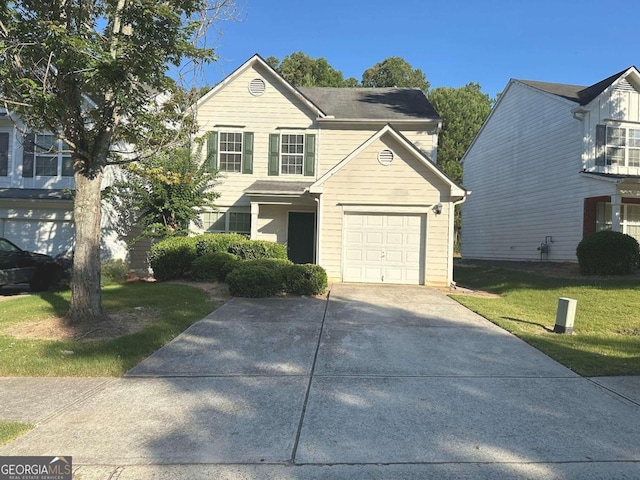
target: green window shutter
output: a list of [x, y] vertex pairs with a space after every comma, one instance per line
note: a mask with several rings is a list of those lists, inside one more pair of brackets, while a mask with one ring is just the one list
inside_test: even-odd
[[315, 173], [314, 168], [315, 168], [316, 138], [315, 134], [305, 134], [305, 144], [304, 167], [304, 176], [314, 176]]
[[244, 132], [243, 137], [243, 145], [242, 168], [242, 174], [253, 174], [253, 154], [254, 132]]
[[209, 166], [209, 171], [214, 171], [218, 169], [218, 131], [213, 131], [209, 132], [207, 140], [207, 156], [206, 160]]
[[595, 141], [596, 149], [595, 162], [596, 166], [605, 166], [606, 150], [606, 125], [598, 124], [600, 125], [596, 125], [596, 143]]
[[9, 132], [0, 133], [0, 176], [8, 176], [8, 161], [9, 139]]
[[279, 175], [279, 152], [280, 134], [269, 134], [269, 156], [268, 175], [273, 176]]
[[22, 177], [25, 178], [34, 176], [34, 166], [35, 134], [31, 133], [27, 133], [23, 138], [23, 160]]

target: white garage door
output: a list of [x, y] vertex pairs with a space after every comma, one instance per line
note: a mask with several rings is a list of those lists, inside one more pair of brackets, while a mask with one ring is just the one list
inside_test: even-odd
[[39, 220], [7, 219], [4, 222], [4, 231], [3, 236], [17, 245], [24, 250], [52, 255], [54, 256], [67, 250], [73, 246], [74, 230], [73, 223], [69, 221], [53, 220]]
[[424, 234], [423, 215], [361, 214], [347, 213], [345, 217], [345, 231], [343, 251], [344, 266], [343, 281], [349, 282], [412, 284], [423, 284], [424, 273]]

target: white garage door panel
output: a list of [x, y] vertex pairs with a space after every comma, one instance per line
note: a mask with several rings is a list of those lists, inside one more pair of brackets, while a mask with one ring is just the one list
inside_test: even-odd
[[423, 251], [424, 239], [423, 217], [419, 215], [396, 215], [347, 213], [344, 220], [345, 228], [343, 255], [344, 260], [343, 281], [351, 282], [414, 284], [420, 284], [423, 278]]
[[74, 232], [73, 223], [66, 221], [36, 220], [8, 219], [4, 221], [4, 237], [10, 240], [21, 248], [25, 250], [52, 255], [56, 255], [63, 252], [72, 247], [73, 243]]

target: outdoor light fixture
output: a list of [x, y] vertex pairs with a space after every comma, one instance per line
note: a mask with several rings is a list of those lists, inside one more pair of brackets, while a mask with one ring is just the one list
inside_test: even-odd
[[439, 215], [442, 213], [442, 209], [443, 207], [442, 203], [437, 203], [439, 204], [434, 205], [432, 209], [435, 215]]

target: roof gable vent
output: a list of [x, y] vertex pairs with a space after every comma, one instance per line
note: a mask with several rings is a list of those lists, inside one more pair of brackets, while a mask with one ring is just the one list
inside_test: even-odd
[[615, 91], [628, 92], [636, 92], [636, 89], [629, 83], [627, 79], [623, 79], [618, 83], [614, 89]]
[[251, 95], [256, 96], [260, 96], [265, 93], [266, 86], [264, 81], [260, 78], [255, 78], [249, 82], [249, 91]]
[[382, 149], [378, 154], [378, 161], [381, 165], [386, 166], [390, 165], [393, 162], [394, 158], [394, 154], [391, 150], [387, 149]]

